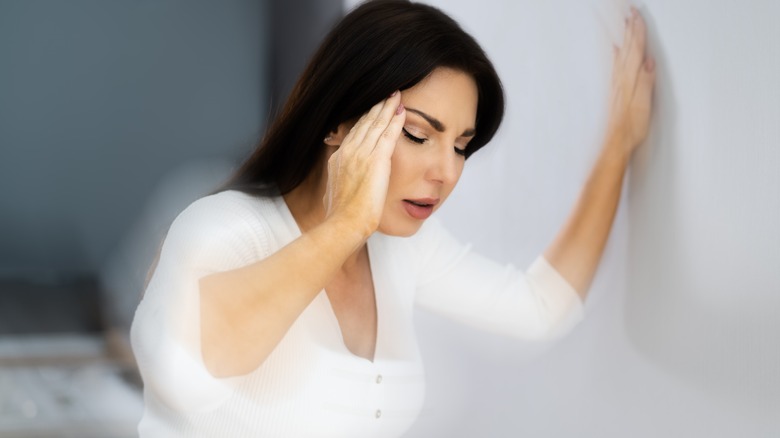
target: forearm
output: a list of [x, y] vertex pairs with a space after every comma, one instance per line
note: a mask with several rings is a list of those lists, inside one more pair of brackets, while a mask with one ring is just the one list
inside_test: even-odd
[[332, 219], [313, 228], [285, 247], [263, 260], [239, 269], [207, 276], [200, 280], [201, 312], [201, 344], [204, 361], [211, 374], [218, 377], [225, 377], [245, 374], [259, 367], [281, 340], [295, 320], [332, 278], [347, 258], [364, 243], [364, 238], [354, 232], [348, 223]]
[[629, 155], [626, 148], [614, 140], [608, 140], [603, 147], [595, 165], [591, 171], [579, 197], [569, 217], [553, 242], [544, 253], [545, 258], [572, 286], [584, 300], [596, 271], [611, 229], [620, 199], [623, 179], [628, 163]]
[[550, 263], [578, 292], [584, 300], [595, 273], [609, 235], [620, 198], [623, 179], [632, 151], [646, 139], [649, 128], [655, 73], [655, 61], [645, 52], [646, 28], [644, 20], [636, 9], [632, 8], [631, 16], [625, 20], [626, 28], [622, 46], [614, 48], [614, 55], [609, 113], [607, 127], [608, 137], [597, 161], [570, 216], [557, 237], [544, 254]]

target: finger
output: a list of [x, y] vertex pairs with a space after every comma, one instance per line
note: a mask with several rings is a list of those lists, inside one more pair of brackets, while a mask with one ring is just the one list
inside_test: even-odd
[[332, 153], [328, 159], [328, 170], [329, 172], [334, 171], [336, 166], [338, 165], [341, 149], [339, 149]]
[[392, 155], [405, 123], [406, 113], [404, 106], [399, 102], [388, 125], [381, 134], [375, 146], [375, 153], [379, 157], [383, 157], [389, 159]]
[[628, 17], [626, 17], [625, 22], [625, 27], [624, 36], [621, 49], [622, 53], [621, 64], [626, 65], [633, 46], [634, 41], [635, 21], [636, 16], [635, 13], [635, 9], [632, 7]]
[[335, 151], [329, 158], [327, 163], [328, 179], [328, 184], [329, 184], [338, 177], [341, 161], [341, 155], [340, 150]]
[[629, 68], [634, 69], [639, 69], [645, 60], [646, 36], [646, 24], [644, 20], [638, 12], [635, 12], [634, 21], [632, 36], [632, 42], [629, 48], [628, 63]]
[[392, 120], [400, 103], [400, 93], [395, 91], [389, 98], [384, 101], [384, 105], [376, 118], [372, 122], [364, 138], [362, 150], [365, 154], [371, 153], [380, 137]]
[[353, 126], [343, 140], [341, 149], [346, 149], [347, 151], [351, 151], [361, 144], [370, 125], [380, 112], [384, 104], [384, 101], [380, 101], [363, 114]]
[[338, 178], [339, 168], [339, 160], [340, 158], [339, 149], [328, 158], [327, 173], [328, 171], [325, 195], [323, 197], [323, 202], [327, 212], [331, 208], [333, 200], [335, 180]]

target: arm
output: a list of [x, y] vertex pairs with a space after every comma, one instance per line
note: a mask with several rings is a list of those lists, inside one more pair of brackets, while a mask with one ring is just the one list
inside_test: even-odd
[[259, 367], [282, 339], [290, 327], [314, 298], [330, 281], [349, 257], [361, 247], [378, 226], [390, 172], [390, 158], [404, 122], [405, 114], [400, 103], [400, 92], [375, 106], [356, 123], [339, 148], [329, 159], [325, 219], [288, 245], [265, 259], [244, 267], [203, 277], [200, 281], [201, 349], [206, 368], [216, 377], [227, 377], [245, 374]]
[[406, 240], [410, 249], [408, 254], [401, 257], [399, 263], [409, 263], [407, 270], [416, 274], [416, 303], [421, 307], [478, 329], [526, 340], [554, 340], [566, 334], [583, 316], [581, 300], [568, 282], [540, 256], [524, 272], [511, 264], [498, 263], [471, 250], [471, 245], [463, 245], [456, 239], [434, 218], [430, 218], [415, 235]]
[[628, 157], [614, 141], [607, 141], [583, 188], [571, 214], [551, 245], [545, 250], [544, 257], [572, 286], [584, 301], [591, 282], [594, 276], [612, 226], [620, 197], [623, 177], [628, 164]]
[[289, 328], [303, 311], [335, 274], [342, 264], [362, 243], [364, 238], [351, 227], [348, 221], [332, 220], [323, 223], [307, 232], [277, 252], [260, 261], [244, 267], [203, 277], [199, 281], [201, 306], [201, 345], [204, 362], [210, 373], [216, 377], [227, 377], [249, 373], [261, 364], [281, 340]]
[[608, 237], [619, 202], [623, 178], [633, 151], [644, 139], [647, 134], [652, 102], [652, 91], [655, 77], [654, 60], [645, 53], [646, 30], [645, 23], [636, 10], [632, 8], [632, 15], [627, 19], [623, 47], [615, 50], [609, 118], [606, 140], [571, 214], [561, 230], [544, 254], [549, 263], [571, 284], [584, 299], [594, 276]]

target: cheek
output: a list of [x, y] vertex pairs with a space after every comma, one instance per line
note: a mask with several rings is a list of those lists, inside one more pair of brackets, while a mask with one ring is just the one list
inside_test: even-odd
[[389, 184], [389, 190], [411, 183], [414, 175], [416, 171], [415, 166], [416, 160], [415, 160], [413, 151], [410, 151], [408, 145], [401, 144], [401, 139], [397, 145], [391, 158], [391, 170]]

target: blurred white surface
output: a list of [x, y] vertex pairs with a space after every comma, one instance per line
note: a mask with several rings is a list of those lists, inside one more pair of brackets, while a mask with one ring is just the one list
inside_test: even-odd
[[100, 438], [123, 438], [137, 436], [137, 425], [142, 413], [143, 404], [140, 390], [125, 378], [128, 369], [107, 357], [104, 342], [98, 336], [82, 335], [8, 336], [0, 338], [0, 436], [6, 438], [47, 437]]

